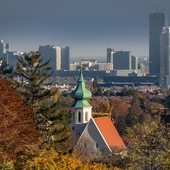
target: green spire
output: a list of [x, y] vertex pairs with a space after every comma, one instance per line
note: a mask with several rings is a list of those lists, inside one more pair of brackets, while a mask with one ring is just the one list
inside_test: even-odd
[[78, 83], [76, 88], [71, 94], [72, 98], [74, 98], [76, 100], [82, 100], [90, 98], [92, 96], [91, 92], [87, 89], [86, 90], [84, 78], [83, 79], [82, 69], [80, 72], [79, 80], [78, 78]]

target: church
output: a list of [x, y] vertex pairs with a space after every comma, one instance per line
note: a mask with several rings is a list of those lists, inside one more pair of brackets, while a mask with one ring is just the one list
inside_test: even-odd
[[88, 101], [88, 100], [92, 95], [90, 91], [86, 88], [84, 79], [82, 71], [80, 71], [80, 75], [78, 79], [77, 88], [71, 93], [71, 97], [75, 100], [71, 108], [72, 117], [72, 121], [71, 125], [72, 131], [74, 138], [76, 141], [76, 146], [75, 144], [76, 151], [80, 152], [83, 154], [87, 154], [94, 158], [106, 155], [107, 156], [111, 154], [112, 152], [116, 150], [123, 151], [127, 149], [123, 141], [119, 135], [113, 123], [109, 117], [103, 117], [93, 118], [92, 115], [92, 107]]

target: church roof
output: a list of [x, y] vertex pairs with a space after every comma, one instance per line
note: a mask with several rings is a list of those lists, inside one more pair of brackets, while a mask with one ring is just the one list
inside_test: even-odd
[[73, 102], [75, 103], [71, 106], [77, 108], [88, 107], [92, 107], [87, 100], [78, 100], [75, 102]]
[[97, 118], [94, 118], [94, 122], [95, 122], [98, 128], [104, 139], [107, 143], [111, 149], [117, 148], [118, 149], [126, 149], [126, 147], [122, 139], [118, 133], [115, 127], [111, 121], [112, 120], [108, 117], [101, 117]]
[[76, 88], [71, 94], [72, 98], [74, 98], [76, 100], [81, 100], [90, 98], [92, 95], [90, 91], [85, 87], [85, 83], [82, 72], [81, 70], [80, 75], [78, 81], [77, 87]]

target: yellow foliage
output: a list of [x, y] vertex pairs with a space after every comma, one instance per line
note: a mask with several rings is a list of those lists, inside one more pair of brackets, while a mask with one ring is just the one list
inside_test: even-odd
[[120, 170], [117, 168], [107, 168], [106, 165], [102, 164], [96, 163], [83, 162], [77, 158], [74, 154], [70, 154], [60, 155], [53, 150], [51, 151], [44, 151], [40, 152], [40, 154], [32, 159], [32, 160], [27, 161], [25, 169], [30, 170], [68, 170]]

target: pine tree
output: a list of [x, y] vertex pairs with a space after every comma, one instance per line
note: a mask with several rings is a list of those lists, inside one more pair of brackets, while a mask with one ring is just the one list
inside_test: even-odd
[[23, 96], [26, 103], [33, 109], [34, 117], [36, 123], [39, 129], [42, 133], [45, 142], [52, 144], [55, 146], [64, 142], [69, 138], [70, 134], [67, 123], [68, 117], [66, 113], [59, 112], [56, 107], [57, 101], [55, 97], [56, 93], [60, 93], [56, 89], [52, 90], [50, 87], [52, 83], [51, 77], [53, 73], [52, 69], [48, 66], [50, 61], [50, 60], [44, 62], [39, 52], [31, 52], [26, 54], [19, 58], [16, 67], [16, 71], [20, 78], [20, 80], [16, 82], [16, 86]]
[[0, 74], [3, 75], [7, 75], [11, 77], [13, 73], [13, 68], [8, 66], [8, 65], [3, 57], [1, 58], [0, 59]]

